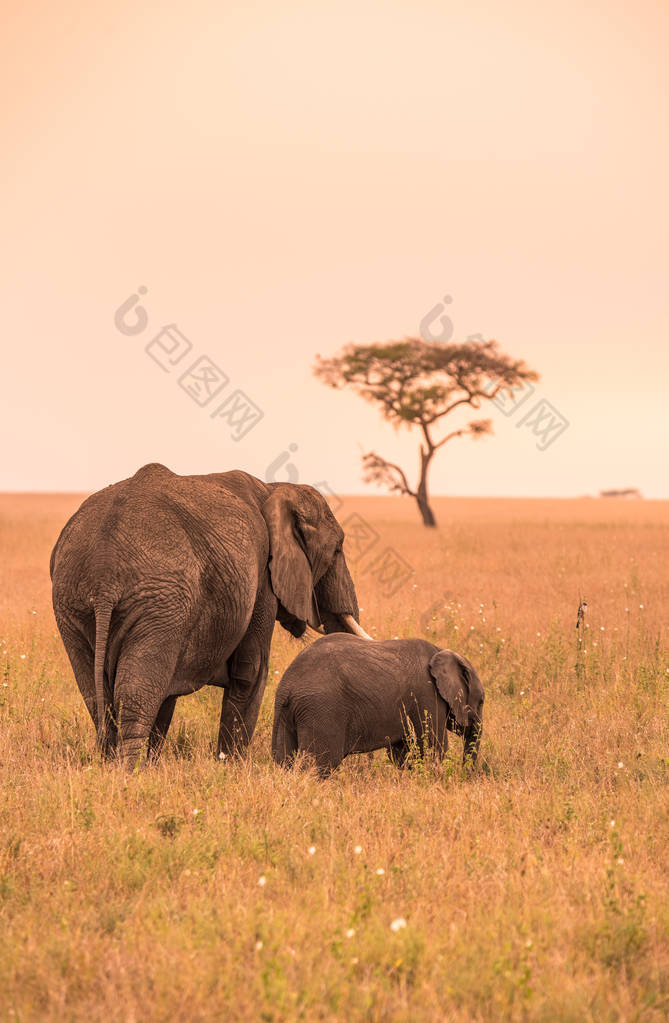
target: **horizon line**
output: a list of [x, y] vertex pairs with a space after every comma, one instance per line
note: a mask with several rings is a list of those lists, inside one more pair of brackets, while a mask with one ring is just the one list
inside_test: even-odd
[[[669, 497], [647, 497], [641, 494], [637, 497], [613, 496], [604, 496], [600, 493], [563, 495], [549, 494], [540, 495], [532, 494], [450, 494], [436, 493], [430, 495], [430, 500], [552, 500], [596, 500], [609, 502], [622, 501], [632, 502], [637, 501], [653, 501], [660, 502], [669, 501]], [[96, 490], [78, 489], [67, 490], [44, 489], [0, 489], [0, 496], [76, 496], [87, 497], [99, 492], [103, 487]], [[412, 495], [383, 493], [377, 494], [366, 492], [348, 492], [332, 496], [342, 501], [348, 498], [359, 498], [401, 500], [415, 500]]]

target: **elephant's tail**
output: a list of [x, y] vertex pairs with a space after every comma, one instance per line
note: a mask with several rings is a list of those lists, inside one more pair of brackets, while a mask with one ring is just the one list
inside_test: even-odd
[[275, 762], [281, 766], [289, 767], [298, 749], [297, 733], [289, 708], [285, 704], [275, 710], [272, 741], [272, 755]]
[[97, 740], [100, 751], [104, 749], [106, 734], [106, 713], [104, 691], [104, 670], [111, 616], [113, 608], [113, 604], [105, 602], [95, 605], [95, 645], [94, 672], [97, 718]]

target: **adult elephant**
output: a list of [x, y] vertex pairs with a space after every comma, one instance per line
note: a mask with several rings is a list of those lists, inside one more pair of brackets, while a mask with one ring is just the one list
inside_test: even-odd
[[241, 470], [201, 476], [178, 476], [160, 464], [149, 464], [127, 479], [90, 496], [64, 527], [50, 558], [55, 617], [79, 688], [96, 727], [100, 750], [134, 764], [148, 742], [150, 755], [158, 754], [168, 730], [177, 698], [208, 684], [224, 688], [218, 743], [219, 756], [244, 749], [253, 734], [266, 681], [271, 640], [275, 620], [298, 638], [308, 625], [330, 632], [345, 631], [367, 636], [360, 627], [357, 599], [342, 548], [344, 534], [323, 496], [313, 487], [282, 483], [266, 484]]

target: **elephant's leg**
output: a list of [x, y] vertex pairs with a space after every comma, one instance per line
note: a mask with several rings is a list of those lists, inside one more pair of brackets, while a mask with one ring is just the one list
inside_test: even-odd
[[313, 757], [319, 777], [326, 778], [339, 766], [350, 750], [346, 743], [345, 725], [338, 721], [337, 707], [332, 705], [332, 701], [325, 701], [318, 709], [298, 720], [297, 730], [298, 740], [298, 748]]
[[153, 760], [157, 760], [161, 754], [164, 744], [173, 716], [177, 698], [176, 696], [171, 696], [163, 701], [149, 736], [149, 758]]
[[254, 733], [267, 679], [270, 647], [276, 613], [276, 599], [266, 581], [258, 599], [247, 631], [228, 663], [229, 684], [225, 688], [222, 704], [217, 751], [220, 759], [230, 755], [240, 755], [244, 752]]
[[251, 695], [247, 696], [243, 690], [239, 691], [227, 688], [223, 696], [218, 743], [218, 755], [221, 760], [230, 755], [242, 755], [252, 738], [257, 721], [265, 685], [264, 681], [255, 686]]
[[319, 778], [324, 779], [328, 778], [336, 769], [341, 763], [344, 758], [343, 752], [339, 748], [333, 747], [327, 743], [322, 746], [320, 744], [316, 749], [311, 751], [314, 757], [316, 768]]
[[[97, 731], [98, 725], [94, 673], [94, 655], [92, 647], [84, 635], [76, 628], [61, 620], [58, 625], [72, 666], [78, 688]], [[112, 702], [110, 686], [105, 672], [104, 698], [108, 716], [105, 744], [102, 752], [105, 757], [111, 756], [115, 744], [116, 732], [110, 714]]]
[[431, 729], [430, 742], [436, 758], [438, 761], [442, 761], [448, 749], [448, 708], [438, 705], [431, 720]]
[[434, 756], [438, 760], [442, 759], [446, 748], [443, 743], [446, 732], [446, 718], [433, 708], [429, 707], [421, 710], [417, 707], [415, 714], [411, 715], [413, 733], [416, 737], [419, 755], [423, 759]]
[[448, 750], [448, 734], [445, 724], [443, 729], [435, 735], [434, 746], [436, 756], [439, 761], [443, 760]]
[[[114, 711], [118, 733], [117, 754], [127, 767], [133, 768], [146, 749], [148, 741], [166, 702], [164, 694], [169, 687], [177, 661], [181, 636], [175, 635], [169, 642], [165, 636], [159, 649], [154, 642], [150, 644], [137, 640], [130, 650], [124, 649], [117, 666], [114, 693]], [[165, 721], [167, 711], [160, 721], [162, 725]]]
[[59, 619], [58, 623], [60, 632], [73, 670], [76, 682], [87, 709], [97, 729], [97, 715], [94, 673], [94, 656], [92, 648], [84, 636], [75, 628], [71, 627]]
[[409, 751], [409, 746], [405, 740], [401, 740], [387, 744], [387, 749], [388, 759], [399, 768], [404, 767]]
[[292, 713], [285, 707], [275, 714], [272, 741], [272, 755], [275, 762], [286, 768], [292, 766], [296, 754], [298, 750], [298, 741]]

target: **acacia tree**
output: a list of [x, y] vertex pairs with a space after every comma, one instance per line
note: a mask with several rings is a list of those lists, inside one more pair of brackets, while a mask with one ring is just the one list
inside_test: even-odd
[[457, 409], [468, 406], [475, 410], [504, 391], [509, 392], [524, 381], [538, 380], [538, 374], [528, 368], [522, 360], [515, 360], [501, 351], [496, 341], [473, 340], [458, 344], [445, 344], [407, 337], [404, 341], [367, 345], [350, 345], [331, 358], [317, 358], [314, 374], [335, 390], [350, 386], [358, 394], [379, 407], [384, 418], [397, 427], [419, 428], [421, 435], [418, 483], [412, 488], [404, 471], [400, 466], [371, 451], [363, 455], [364, 480], [385, 486], [393, 492], [409, 495], [416, 500], [425, 526], [436, 526], [436, 521], [428, 498], [428, 476], [431, 463], [437, 451], [454, 438], [468, 435], [475, 439], [493, 432], [491, 419], [473, 420], [439, 438], [434, 435], [438, 423]]

